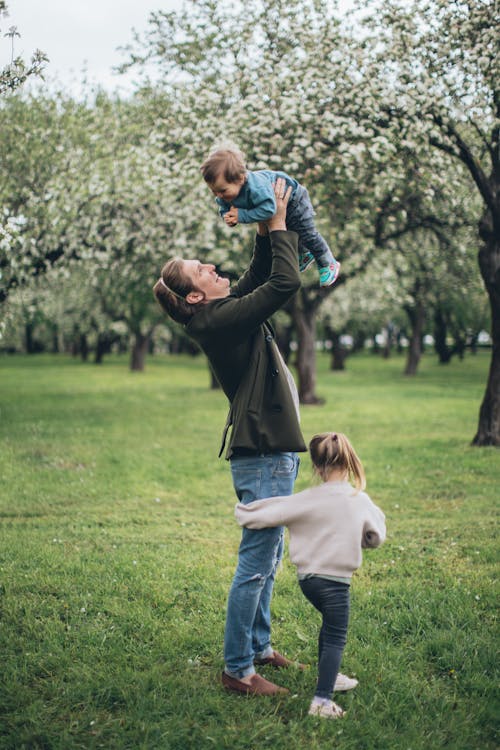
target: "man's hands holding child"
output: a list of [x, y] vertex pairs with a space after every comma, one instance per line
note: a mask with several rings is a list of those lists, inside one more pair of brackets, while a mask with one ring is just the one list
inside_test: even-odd
[[225, 222], [228, 226], [233, 227], [238, 224], [238, 209], [232, 206], [223, 216]]
[[287, 206], [292, 190], [292, 186], [286, 187], [286, 181], [282, 178], [278, 178], [274, 186], [274, 191], [277, 209], [273, 217], [267, 221], [267, 226], [269, 231], [283, 230], [286, 231], [286, 212]]

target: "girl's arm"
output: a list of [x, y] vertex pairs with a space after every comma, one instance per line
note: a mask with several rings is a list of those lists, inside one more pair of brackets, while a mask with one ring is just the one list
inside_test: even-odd
[[384, 542], [386, 537], [386, 531], [385, 516], [379, 508], [370, 501], [370, 506], [368, 514], [363, 526], [362, 539], [361, 546], [364, 548], [376, 548]]
[[235, 515], [239, 524], [248, 528], [257, 529], [287, 525], [298, 516], [304, 506], [301, 496], [302, 492], [295, 495], [287, 496], [278, 496], [259, 500], [246, 504], [238, 503], [235, 507]]

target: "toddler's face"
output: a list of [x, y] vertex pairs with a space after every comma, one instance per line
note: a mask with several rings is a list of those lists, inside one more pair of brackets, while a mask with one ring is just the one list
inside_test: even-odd
[[214, 195], [228, 203], [231, 203], [238, 195], [245, 180], [245, 176], [241, 176], [236, 182], [228, 182], [222, 174], [214, 182], [209, 185], [210, 189]]

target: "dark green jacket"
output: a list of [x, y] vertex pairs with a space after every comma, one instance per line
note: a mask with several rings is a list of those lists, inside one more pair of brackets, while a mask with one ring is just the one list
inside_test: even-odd
[[267, 318], [283, 306], [296, 292], [300, 286], [298, 263], [297, 236], [294, 232], [274, 231], [267, 237], [257, 236], [252, 260], [249, 268], [226, 298], [212, 301], [201, 307], [186, 326], [187, 334], [197, 342], [208, 358], [214, 373], [231, 404], [221, 449], [222, 453], [227, 425], [233, 425], [226, 458], [230, 458], [235, 448], [264, 453], [306, 450], [289, 386]]

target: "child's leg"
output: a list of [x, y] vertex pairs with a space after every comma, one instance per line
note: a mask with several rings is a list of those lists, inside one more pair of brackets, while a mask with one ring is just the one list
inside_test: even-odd
[[319, 269], [337, 263], [326, 241], [318, 231], [315, 226], [314, 221], [314, 211], [306, 188], [302, 186], [297, 189], [297, 193], [293, 200], [288, 204], [286, 220], [288, 229], [296, 232], [299, 236], [299, 250], [303, 255], [307, 250], [312, 254]]
[[331, 699], [336, 678], [339, 670], [343, 652], [346, 643], [349, 614], [350, 589], [348, 584], [329, 580], [314, 576], [300, 582], [303, 593], [322, 615], [323, 619], [319, 640], [318, 680], [315, 692], [316, 698]]

